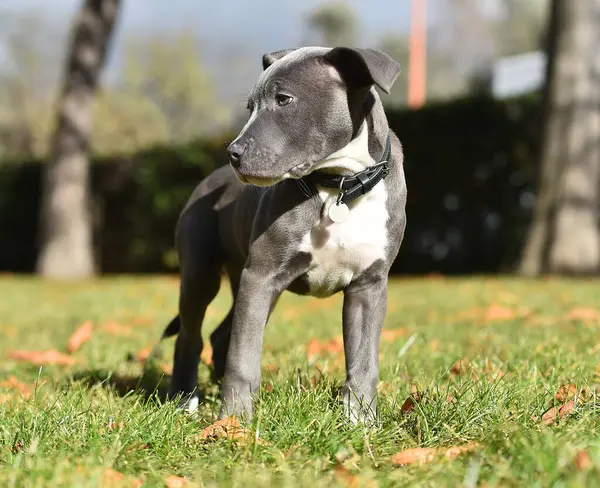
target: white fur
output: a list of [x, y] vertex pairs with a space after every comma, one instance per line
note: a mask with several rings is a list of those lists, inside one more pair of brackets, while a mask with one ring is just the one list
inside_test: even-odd
[[[334, 204], [338, 194], [338, 190], [319, 187], [319, 196], [323, 204], [322, 217], [304, 237], [300, 245], [300, 251], [309, 252], [313, 257], [307, 274], [311, 295], [325, 297], [348, 285], [356, 277], [376, 261], [384, 258], [387, 244], [387, 229], [388, 215], [386, 202], [387, 198], [387, 190], [383, 179], [368, 193], [350, 203], [350, 216], [345, 222], [333, 223], [327, 218], [327, 211], [330, 205]], [[357, 172], [375, 163], [368, 153], [368, 132], [364, 125], [357, 137], [341, 150], [337, 151], [316, 165], [317, 169], [339, 168]]]
[[189, 414], [193, 415], [197, 414], [198, 411], [199, 401], [198, 397], [194, 396], [187, 401], [186, 409], [188, 413]]

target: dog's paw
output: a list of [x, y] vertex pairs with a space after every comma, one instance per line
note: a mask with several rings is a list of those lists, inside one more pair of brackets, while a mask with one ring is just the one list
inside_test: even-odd
[[363, 398], [358, 398], [352, 391], [346, 390], [343, 395], [344, 417], [353, 425], [363, 425], [367, 427], [375, 427], [377, 422], [376, 407], [376, 401], [374, 398], [369, 402], [365, 402]]
[[199, 401], [198, 397], [194, 395], [188, 399], [180, 403], [180, 407], [184, 409], [187, 414], [194, 416], [196, 416], [198, 412]]

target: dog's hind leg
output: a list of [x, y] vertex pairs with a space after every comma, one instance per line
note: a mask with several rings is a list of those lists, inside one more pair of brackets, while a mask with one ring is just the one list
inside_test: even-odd
[[181, 264], [181, 278], [179, 307], [180, 329], [175, 346], [173, 372], [169, 397], [181, 395], [182, 404], [192, 411], [198, 406], [197, 384], [199, 359], [203, 346], [201, 329], [207, 307], [217, 294], [220, 286], [222, 263], [218, 234], [217, 212], [213, 209], [213, 201], [205, 196], [189, 207], [180, 220], [177, 233], [178, 248]]
[[233, 300], [232, 306], [227, 315], [216, 329], [212, 333], [210, 337], [211, 344], [213, 351], [212, 359], [213, 365], [213, 377], [215, 381], [220, 381], [224, 375], [227, 354], [229, 347], [235, 302], [239, 287], [240, 271], [233, 266], [226, 266], [226, 269], [230, 284]]

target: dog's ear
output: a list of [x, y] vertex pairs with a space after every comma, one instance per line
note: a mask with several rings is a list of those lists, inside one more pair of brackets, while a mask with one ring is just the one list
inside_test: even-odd
[[325, 55], [325, 59], [337, 69], [346, 83], [355, 88], [367, 88], [375, 84], [386, 93], [389, 93], [400, 72], [400, 67], [399, 63], [385, 53], [381, 51], [373, 49], [365, 49], [342, 47], [337, 47], [332, 49]]
[[262, 60], [263, 70], [265, 70], [272, 64], [286, 55], [294, 51], [296, 49], [283, 49], [285, 50], [274, 51], [276, 52], [268, 53], [263, 55]]

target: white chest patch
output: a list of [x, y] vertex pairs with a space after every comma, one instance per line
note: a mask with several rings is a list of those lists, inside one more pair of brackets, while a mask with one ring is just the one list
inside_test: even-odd
[[[349, 204], [350, 214], [344, 222], [333, 223], [327, 216], [329, 206], [335, 203], [338, 194], [337, 190], [319, 188], [319, 196], [323, 204], [322, 217], [302, 239], [299, 251], [311, 253], [312, 259], [306, 276], [311, 295], [319, 297], [327, 297], [345, 287], [376, 261], [385, 257], [387, 242], [387, 229], [388, 215], [386, 202], [387, 198], [387, 190], [383, 179], [370, 192]], [[368, 154], [366, 138], [368, 132], [364, 131], [345, 148], [326, 159], [319, 167], [344, 167], [356, 173], [374, 162]]]

